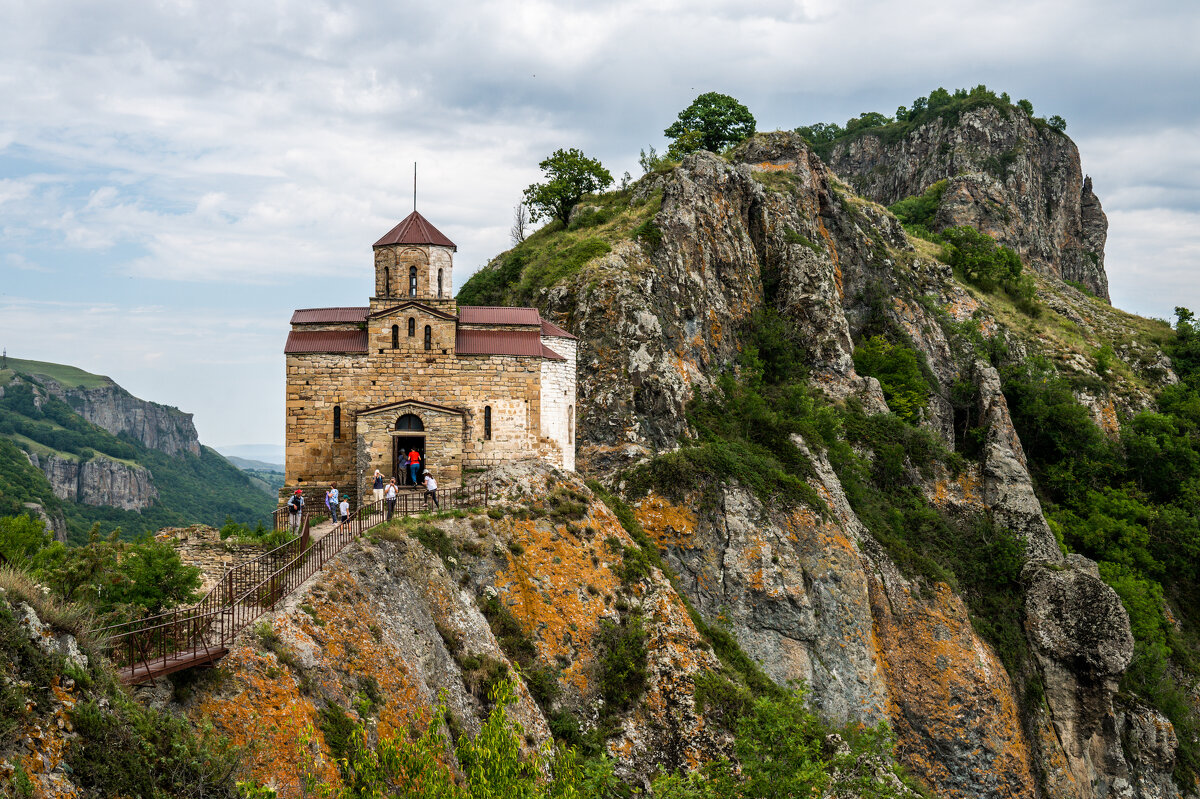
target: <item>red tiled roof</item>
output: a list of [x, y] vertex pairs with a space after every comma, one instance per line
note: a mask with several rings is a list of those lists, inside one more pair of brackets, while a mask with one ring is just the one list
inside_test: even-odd
[[415, 210], [398, 224], [372, 246], [377, 247], [396, 244], [428, 244], [447, 247], [456, 250], [456, 245], [430, 223]]
[[290, 321], [291, 324], [308, 324], [317, 323], [362, 322], [366, 321], [369, 307], [333, 307], [327, 308], [296, 309]]
[[540, 322], [540, 317], [536, 308], [524, 307], [487, 306], [459, 306], [458, 311], [460, 322], [466, 324], [519, 325], [537, 326]]
[[554, 360], [566, 360], [566, 358], [553, 350], [543, 345], [542, 348], [542, 356], [547, 359]]
[[576, 339], [576, 337], [560, 327], [544, 319], [540, 319], [541, 335], [546, 336], [567, 338], [572, 339]]
[[498, 331], [484, 330], [475, 330], [459, 328], [457, 332], [456, 353], [460, 355], [510, 355], [544, 357], [540, 334], [538, 330], [520, 331], [502, 330]]
[[310, 353], [367, 353], [368, 333], [364, 330], [343, 331], [335, 330], [333, 331], [293, 331], [289, 333], [285, 347], [285, 354]]

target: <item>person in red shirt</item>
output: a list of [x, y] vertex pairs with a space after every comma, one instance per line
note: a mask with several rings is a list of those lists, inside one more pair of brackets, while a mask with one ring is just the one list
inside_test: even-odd
[[411, 485], [418, 486], [418, 478], [421, 468], [421, 456], [413, 447], [408, 454], [407, 459]]

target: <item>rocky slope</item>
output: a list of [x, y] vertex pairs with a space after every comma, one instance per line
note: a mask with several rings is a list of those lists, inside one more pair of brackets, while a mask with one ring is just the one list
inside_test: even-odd
[[[719, 487], [718, 498], [647, 496], [638, 502], [638, 516], [681, 576], [681, 587], [704, 615], [725, 619], [741, 644], [777, 682], [799, 678], [813, 686], [813, 701], [832, 718], [886, 719], [898, 733], [902, 760], [940, 796], [1175, 796], [1169, 738], [1155, 712], [1124, 712], [1117, 684], [1133, 654], [1129, 620], [1116, 595], [1081, 556], [1064, 557], [1042, 513], [988, 348], [1002, 343], [1011, 358], [1047, 355], [1062, 372], [1096, 377], [1092, 354], [1111, 345], [1124, 380], [1083, 399], [1107, 429], [1115, 430], [1119, 409], [1143, 409], [1174, 376], [1144, 324], [1053, 280], [1039, 280], [1039, 295], [1049, 312], [1035, 321], [955, 280], [948, 267], [924, 255], [883, 207], [857, 197], [793, 134], [766, 134], [743, 143], [728, 161], [701, 151], [670, 172], [643, 177], [628, 199], [631, 209], [662, 197], [652, 221], [662, 238], [612, 242], [611, 252], [534, 296], [541, 308], [580, 337], [580, 462], [619, 485], [630, 468], [680, 443], [690, 432], [685, 409], [723, 370], [736, 369], [742, 330], [765, 300], [792, 322], [810, 361], [811, 383], [835, 402], [855, 399], [869, 414], [888, 409], [877, 381], [856, 374], [851, 354], [865, 331], [901, 330], [925, 358], [936, 388], [921, 423], [953, 450], [957, 442], [951, 387], [968, 384], [974, 397], [970, 415], [984, 432], [979, 449], [958, 475], [936, 468], [924, 477], [911, 461], [909, 474], [930, 502], [950, 516], [992, 519], [1024, 540], [1026, 565], [1017, 588], [1025, 644], [1033, 659], [1010, 675], [975, 628], [962, 598], [949, 586], [903, 573], [847, 502], [838, 476], [814, 446], [809, 451], [814, 486], [828, 507], [790, 510], [764, 504], [736, 481]], [[1072, 277], [1086, 247], [1102, 246], [1102, 238], [1083, 238], [1077, 156], [1068, 139], [1015, 126], [1012, 135], [1031, 136], [1052, 160], [1021, 160], [1007, 191], [1044, 198], [1051, 183], [1058, 207], [1039, 210], [1008, 239], [1048, 272]], [[934, 175], [896, 179], [885, 201], [921, 191]], [[1084, 282], [1102, 291], [1103, 272], [1093, 270]], [[1019, 179], [1045, 169], [1034, 190]], [[1143, 739], [1155, 755], [1139, 754]]]
[[141, 466], [127, 464], [100, 455], [83, 462], [50, 454], [39, 456], [33, 453], [26, 453], [32, 465], [44, 472], [55, 494], [60, 499], [92, 506], [108, 506], [135, 511], [150, 506], [158, 494], [149, 471]]
[[861, 196], [886, 205], [923, 192], [939, 180], [948, 181], [935, 217], [937, 228], [966, 224], [988, 233], [1020, 253], [1025, 262], [1042, 273], [1082, 283], [1099, 296], [1109, 298], [1103, 258], [1108, 223], [1089, 177], [1082, 175], [1077, 147], [1067, 136], [1033, 120], [1016, 106], [983, 105], [954, 116], [936, 116], [896, 136], [868, 132], [835, 141], [827, 155], [828, 166]]

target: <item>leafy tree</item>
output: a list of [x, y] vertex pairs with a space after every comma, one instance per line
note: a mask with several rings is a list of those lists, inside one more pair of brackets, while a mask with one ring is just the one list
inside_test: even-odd
[[697, 97], [690, 106], [679, 113], [677, 121], [664, 130], [664, 135], [676, 142], [671, 149], [679, 149], [685, 153], [700, 149], [718, 152], [727, 145], [739, 142], [756, 132], [756, 122], [750, 111], [733, 97], [715, 92], [708, 92]]
[[571, 209], [584, 195], [602, 190], [613, 183], [612, 175], [597, 159], [588, 158], [580, 149], [558, 149], [539, 164], [547, 181], [543, 183], [532, 184], [524, 190], [524, 201], [529, 210], [530, 218], [535, 221], [542, 218], [558, 219], [566, 226]]
[[881, 336], [873, 336], [854, 349], [853, 357], [855, 368], [862, 374], [875, 377], [879, 380], [888, 404], [892, 411], [905, 420], [915, 424], [919, 422], [921, 410], [927, 406], [930, 389], [921, 369], [917, 354], [910, 348], [889, 342]]
[[31, 564], [34, 556], [50, 543], [50, 537], [43, 522], [28, 515], [19, 515], [0, 519], [0, 552], [9, 563], [18, 568], [25, 569]]
[[1030, 117], [1032, 117], [1034, 113], [1034, 108], [1031, 102], [1027, 99], [1021, 99], [1017, 101], [1016, 105], [1024, 111]]
[[1053, 115], [1046, 121], [1050, 128], [1060, 133], [1064, 133], [1067, 127], [1067, 124], [1064, 118], [1058, 115]]

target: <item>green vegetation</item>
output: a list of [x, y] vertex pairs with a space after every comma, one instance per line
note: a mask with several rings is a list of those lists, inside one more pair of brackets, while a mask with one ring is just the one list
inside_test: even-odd
[[877, 335], [865, 340], [854, 349], [853, 358], [856, 370], [861, 374], [877, 378], [880, 383], [889, 407], [897, 415], [910, 424], [919, 423], [922, 410], [927, 407], [930, 393], [930, 387], [921, 368], [918, 354], [909, 347], [892, 343], [882, 336]]
[[929, 240], [937, 240], [934, 231], [936, 213], [939, 207], [947, 185], [946, 179], [934, 183], [920, 195], [909, 197], [895, 203], [888, 208], [901, 222], [910, 235]]
[[[254, 486], [250, 478], [208, 447], [203, 447], [199, 456], [183, 453], [173, 456], [148, 448], [128, 435], [116, 436], [82, 418], [66, 403], [52, 396], [40, 396], [40, 389], [21, 375], [15, 376], [0, 400], [0, 499], [0, 514], [24, 513], [23, 502], [38, 502], [50, 512], [62, 512], [67, 522], [70, 541], [83, 542], [93, 524], [99, 522], [104, 534], [119, 528], [126, 536], [136, 536], [166, 527], [202, 523], [217, 525], [228, 516], [241, 523], [256, 523], [271, 515], [276, 500]], [[148, 468], [159, 495], [156, 502], [138, 512], [105, 506], [95, 507], [57, 500], [44, 476], [17, 449], [13, 442], [29, 450], [83, 463], [102, 456]]]
[[0, 383], [6, 383], [5, 374], [19, 374], [48, 377], [68, 388], [99, 388], [114, 384], [108, 377], [93, 374], [69, 365], [14, 358], [10, 356], [6, 358], [7, 369], [0, 369]]
[[458, 303], [466, 305], [531, 304], [542, 290], [569, 280], [584, 270], [587, 264], [610, 252], [613, 244], [622, 240], [636, 240], [652, 252], [661, 242], [661, 233], [653, 224], [653, 218], [659, 209], [662, 195], [657, 193], [642, 203], [634, 204], [631, 199], [633, 191], [627, 189], [582, 198], [583, 207], [568, 227], [557, 220], [543, 227], [472, 275], [457, 295]]
[[158, 613], [167, 608], [192, 601], [200, 584], [198, 568], [184, 566], [179, 556], [170, 545], [147, 538], [132, 542], [120, 541], [115, 532], [104, 538], [100, 536], [98, 525], [94, 526], [86, 545], [69, 547], [50, 540], [42, 522], [26, 516], [0, 518], [0, 553], [13, 565], [28, 572], [31, 577], [55, 590], [59, 596], [88, 608], [97, 616], [115, 622]]
[[524, 190], [525, 205], [529, 208], [531, 220], [536, 221], [541, 218], [556, 220], [566, 226], [572, 208], [585, 196], [607, 188], [613, 181], [611, 174], [598, 160], [588, 158], [580, 149], [558, 149], [539, 164], [546, 182], [532, 184]]
[[[204, 727], [197, 731], [187, 719], [140, 704], [120, 685], [84, 631], [92, 625], [88, 611], [43, 594], [27, 576], [9, 569], [0, 569], [0, 586], [6, 592], [0, 596], [0, 746], [11, 747], [16, 726], [34, 722], [52, 730], [55, 698], [51, 688], [57, 680], [73, 679], [79, 703], [68, 713], [75, 737], [66, 750], [66, 768], [73, 782], [90, 795], [160, 797], [234, 797], [232, 776], [239, 763], [238, 753]], [[46, 653], [31, 642], [14, 617], [13, 609], [23, 602], [30, 603], [44, 623], [53, 625], [56, 631], [75, 634], [90, 663], [87, 668], [69, 664], [62, 655]]]
[[1178, 308], [1174, 340], [1167, 348], [1182, 382], [1164, 389], [1158, 399], [1158, 411], [1142, 411], [1124, 424], [1119, 439], [1108, 438], [1096, 425], [1087, 409], [1076, 402], [1071, 381], [1057, 374], [1049, 362], [1035, 357], [1003, 370], [1004, 392], [1049, 522], [1067, 546], [1099, 562], [1102, 578], [1117, 591], [1129, 614], [1136, 642], [1134, 660], [1123, 679], [1123, 689], [1140, 695], [1172, 719], [1180, 744], [1176, 775], [1186, 780], [1200, 773], [1200, 721], [1189, 705], [1180, 674], [1191, 680], [1200, 675], [1200, 621], [1193, 610], [1200, 605], [1200, 580], [1194, 565], [1200, 557], [1200, 337], [1189, 310]]
[[753, 134], [756, 128], [755, 119], [748, 109], [733, 97], [715, 92], [708, 92], [698, 96], [687, 108], [679, 112], [677, 120], [663, 132], [672, 141], [667, 158], [677, 159], [688, 153], [701, 149], [719, 153], [727, 146], [736, 144]]
[[1020, 100], [1014, 104], [1007, 93], [997, 94], [982, 84], [970, 89], [957, 89], [952, 93], [943, 88], [936, 89], [927, 96], [914, 99], [911, 108], [900, 106], [892, 117], [876, 112], [866, 112], [848, 120], [844, 126], [833, 123], [817, 123], [795, 129], [823, 159], [827, 159], [836, 143], [869, 134], [878, 136], [886, 143], [898, 141], [919, 127], [938, 118], [953, 126], [962, 114], [983, 107], [993, 107], [1006, 117], [1014, 113], [1024, 114], [1040, 129], [1048, 129], [1060, 134], [1065, 133], [1066, 123], [1060, 116], [1053, 116], [1049, 121], [1033, 116], [1033, 105], [1027, 100]]

